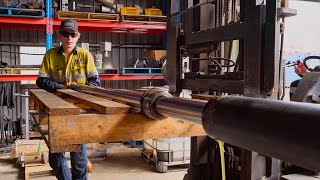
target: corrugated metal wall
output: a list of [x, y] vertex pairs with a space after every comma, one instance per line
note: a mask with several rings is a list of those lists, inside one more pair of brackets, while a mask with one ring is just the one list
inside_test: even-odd
[[[7, 62], [11, 65], [20, 64], [19, 46], [45, 46], [45, 31], [12, 29], [8, 29], [0, 28], [0, 61]], [[134, 45], [153, 45], [157, 48], [162, 47], [162, 35], [142, 34], [125, 34], [113, 33], [91, 32], [81, 32], [81, 37], [78, 43], [91, 43], [90, 50], [93, 56], [100, 49], [97, 45], [104, 41], [112, 42], [112, 44], [119, 44], [123, 45], [127, 44]], [[133, 47], [128, 48], [112, 47], [112, 59], [116, 68], [123, 67], [132, 67], [136, 60], [142, 58], [143, 52], [147, 49], [142, 47], [132, 48]], [[102, 86], [108, 88], [114, 88], [135, 89], [149, 85], [149, 80], [143, 80], [139, 81], [103, 81]], [[130, 6], [137, 4], [142, 7], [162, 7], [162, 0], [132, 0], [130, 1], [120, 0], [114, 2]], [[53, 39], [53, 43], [55, 44], [59, 43], [56, 32], [54, 32]], [[154, 85], [161, 85], [163, 81], [152, 80]]]

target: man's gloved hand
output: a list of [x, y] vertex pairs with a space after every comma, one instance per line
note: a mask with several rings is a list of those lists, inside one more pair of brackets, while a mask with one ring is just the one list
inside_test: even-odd
[[68, 82], [70, 83], [65, 83], [63, 89], [70, 89], [70, 86], [78, 84], [75, 82]]
[[301, 61], [300, 63], [294, 66], [295, 70], [295, 73], [299, 75], [303, 75], [301, 76], [305, 75], [306, 71], [307, 73], [307, 70], [303, 63]]

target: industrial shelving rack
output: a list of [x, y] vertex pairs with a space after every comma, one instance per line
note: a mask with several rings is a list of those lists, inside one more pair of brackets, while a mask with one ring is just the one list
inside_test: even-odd
[[[136, 23], [127, 22], [91, 21], [83, 20], [77, 20], [80, 32], [104, 32], [125, 33], [148, 34], [161, 34], [165, 33], [167, 27], [165, 23], [161, 23], [135, 22]], [[52, 0], [46, 0], [46, 8], [45, 17], [40, 18], [16, 17], [4, 16], [0, 16], [0, 28], [13, 28], [17, 29], [38, 30], [46, 30], [46, 50], [52, 48], [52, 35], [54, 30], [58, 30], [61, 20], [59, 19], [54, 19], [52, 16]], [[155, 77], [152, 75], [143, 75], [143, 76], [111, 74], [101, 74], [100, 76], [101, 80], [135, 80], [158, 79], [163, 79], [162, 76]], [[2, 74], [0, 77], [0, 81], [13, 81], [30, 80], [34, 80], [38, 77], [36, 75], [32, 75]]]

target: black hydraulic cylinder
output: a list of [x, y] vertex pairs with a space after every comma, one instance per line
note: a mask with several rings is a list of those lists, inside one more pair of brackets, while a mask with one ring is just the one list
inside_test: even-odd
[[245, 97], [230, 97], [222, 97], [211, 99], [207, 104], [203, 112], [202, 120], [203, 126], [207, 134], [212, 138], [221, 140], [227, 143], [241, 147], [264, 155], [281, 159], [312, 170], [320, 171], [320, 142], [319, 138], [320, 118], [320, 105], [314, 104], [303, 103], [261, 99]]
[[[215, 97], [208, 102], [189, 99], [178, 98], [174, 98], [162, 95], [158, 97], [155, 93], [163, 93], [160, 91], [155, 91], [149, 96], [145, 96], [146, 93], [124, 90], [118, 90], [95, 88], [88, 88], [82, 87], [82, 91], [90, 89], [96, 92], [102, 93], [113, 99], [120, 100], [141, 108], [144, 113], [143, 107], [152, 108], [161, 116], [167, 116], [174, 117], [193, 122], [198, 124], [202, 124], [206, 132], [211, 138], [220, 140], [233, 145], [268, 156], [287, 161], [311, 170], [320, 171], [320, 135], [318, 131], [320, 132], [320, 105], [316, 104], [284, 101], [253, 98], [248, 97], [230, 96]], [[140, 105], [144, 98], [151, 100], [149, 106], [144, 106]]]

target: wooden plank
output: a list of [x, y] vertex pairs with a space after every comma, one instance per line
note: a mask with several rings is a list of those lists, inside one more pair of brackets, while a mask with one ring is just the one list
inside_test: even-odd
[[32, 114], [32, 116], [35, 121], [37, 125], [48, 125], [48, 115], [38, 115]]
[[127, 113], [131, 112], [131, 108], [130, 106], [115, 102], [111, 101], [95, 96], [86, 94], [71, 90], [72, 89], [64, 89], [62, 90], [58, 90], [57, 93], [62, 96], [68, 98], [69, 98], [92, 108], [102, 113], [109, 114]]
[[199, 94], [191, 94], [192, 99], [196, 99], [208, 101], [214, 97], [213, 95], [209, 95]]
[[[42, 138], [42, 134], [41, 136], [40, 132], [36, 131], [30, 131], [29, 134], [29, 138], [32, 139], [37, 139]], [[26, 135], [22, 135], [22, 139], [25, 139], [26, 137]]]
[[128, 114], [112, 114], [108, 115], [100, 114], [83, 114], [76, 116], [65, 116], [61, 117], [53, 116], [49, 116], [49, 128], [50, 144], [52, 145], [81, 144], [97, 142], [115, 142], [132, 140], [136, 140], [160, 138], [180, 137], [199, 136], [207, 135], [206, 134], [202, 126], [200, 125], [174, 118], [167, 118], [163, 120], [153, 120], [147, 119], [143, 114], [137, 114], [132, 113]]
[[[48, 113], [51, 116], [58, 116], [71, 115], [75, 115], [80, 114], [80, 109], [72, 104], [71, 104], [56, 96], [44, 90], [40, 89], [33, 89], [29, 91], [33, 94], [34, 98], [40, 101], [40, 110], [42, 109], [41, 105], [43, 105], [44, 111]], [[36, 108], [37, 108], [36, 104], [35, 107]]]
[[140, 22], [155, 23], [166, 23], [167, 21], [167, 16], [158, 16], [142, 15], [137, 15], [123, 14], [125, 15], [121, 15], [121, 21], [126, 22], [138, 22], [142, 23]]
[[[79, 152], [80, 150], [80, 146], [79, 144], [67, 145], [58, 145], [60, 146], [51, 145], [49, 141], [49, 135], [48, 130], [49, 132], [48, 125], [49, 115], [32, 115], [36, 120], [36, 124], [42, 137], [50, 150], [50, 152], [54, 153], [57, 152]], [[43, 123], [44, 124], [40, 124], [38, 123], [39, 121]], [[58, 117], [60, 116], [55, 116]]]
[[49, 148], [51, 153], [66, 152], [80, 152], [81, 148], [80, 144], [71, 144], [69, 145], [62, 145], [56, 146], [50, 145], [50, 147]]
[[[37, 163], [33, 164], [27, 164], [25, 165], [25, 169], [24, 174], [25, 172], [25, 178], [26, 180], [29, 179], [30, 175], [33, 174], [38, 174], [36, 173], [42, 174], [46, 172], [49, 173], [53, 170], [52, 169], [49, 164], [44, 164]], [[88, 159], [87, 169], [88, 167], [88, 173], [91, 173], [92, 171], [92, 164]], [[72, 162], [68, 161], [68, 165], [71, 170], [71, 163]]]
[[95, 95], [93, 96], [100, 97], [106, 99], [112, 100], [111, 96], [108, 95], [100, 92], [86, 91], [88, 90], [82, 90], [80, 91], [86, 94]]
[[67, 11], [58, 11], [58, 19], [63, 19], [67, 18], [76, 19], [89, 19], [89, 13], [85, 12], [81, 12]]
[[98, 13], [89, 13], [89, 19], [92, 20], [107, 21], [119, 21], [119, 16], [118, 14], [114, 14]]
[[48, 135], [49, 133], [48, 134], [49, 129], [48, 131], [48, 125], [39, 125], [39, 129], [40, 127], [39, 132], [40, 130], [41, 134]]
[[30, 94], [29, 101], [29, 108], [30, 110], [34, 110], [35, 106], [34, 97], [31, 95]]

